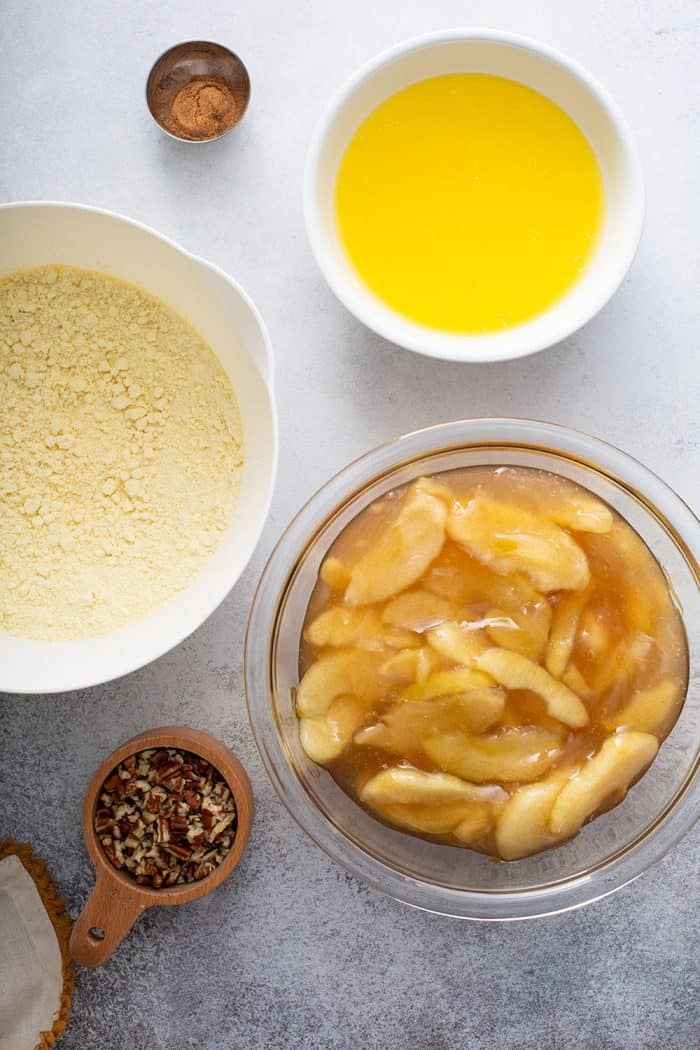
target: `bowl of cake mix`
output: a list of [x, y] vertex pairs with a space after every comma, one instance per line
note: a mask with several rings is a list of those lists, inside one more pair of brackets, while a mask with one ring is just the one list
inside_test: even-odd
[[259, 313], [244, 291], [227, 275], [148, 228], [108, 212], [71, 204], [25, 203], [0, 207], [0, 234], [4, 247], [0, 286], [0, 452], [3, 468], [0, 484], [0, 690], [23, 693], [57, 692], [98, 684], [143, 666], [188, 636], [221, 602], [248, 563], [266, 519], [276, 469], [277, 431], [269, 337]]

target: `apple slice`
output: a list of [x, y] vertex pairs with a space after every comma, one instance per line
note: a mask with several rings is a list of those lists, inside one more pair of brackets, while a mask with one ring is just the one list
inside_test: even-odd
[[555, 801], [565, 782], [561, 776], [520, 787], [510, 798], [501, 809], [497, 819], [495, 836], [498, 853], [504, 860], [516, 860], [530, 855], [555, 844], [559, 839], [549, 828], [549, 818]]
[[441, 770], [477, 783], [490, 782], [528, 782], [539, 778], [548, 771], [560, 753], [561, 738], [554, 733], [533, 727], [501, 730], [491, 734], [477, 735], [461, 732], [454, 732], [426, 737], [423, 742], [424, 751]]
[[498, 806], [492, 804], [484, 804], [472, 803], [469, 807], [468, 811], [458, 825], [453, 829], [452, 833], [457, 839], [466, 844], [471, 845], [482, 839], [492, 829], [494, 813]]
[[408, 588], [421, 577], [443, 546], [448, 508], [442, 500], [426, 492], [414, 489], [397, 517], [352, 568], [350, 582], [346, 591], [346, 598], [354, 604], [367, 604], [388, 599]]
[[483, 630], [466, 621], [459, 623], [452, 620], [430, 630], [426, 635], [429, 645], [442, 657], [458, 665], [468, 667], [475, 667], [479, 658], [489, 647]]
[[398, 755], [407, 755], [421, 750], [423, 741], [432, 735], [455, 731], [481, 732], [493, 726], [502, 714], [504, 706], [504, 691], [495, 689], [473, 689], [466, 693], [426, 700], [399, 700], [387, 711], [376, 724], [363, 728], [355, 737], [355, 743], [392, 751]]
[[337, 557], [329, 556], [324, 561], [321, 566], [319, 575], [322, 581], [334, 592], [344, 592], [350, 581], [350, 571]]
[[628, 703], [613, 715], [605, 719], [608, 728], [623, 727], [655, 734], [667, 729], [672, 714], [677, 707], [681, 698], [682, 684], [679, 680], [664, 679], [652, 686], [636, 691]]
[[433, 672], [439, 663], [439, 658], [435, 652], [427, 646], [419, 648], [403, 649], [388, 658], [380, 665], [379, 675], [394, 686], [410, 685], [416, 682], [422, 682]]
[[626, 790], [629, 785], [649, 764], [655, 756], [659, 745], [656, 737], [648, 733], [626, 730], [607, 738], [600, 749], [562, 789], [554, 804], [549, 822], [550, 829], [554, 835], [567, 837], [574, 834], [589, 816], [596, 812], [608, 798], [618, 792]]
[[543, 668], [517, 653], [507, 651], [503, 649], [492, 648], [480, 656], [476, 662], [478, 668], [486, 671], [496, 681], [510, 689], [526, 689], [535, 692], [544, 699], [550, 716], [573, 728], [579, 728], [589, 723], [588, 713], [580, 698], [565, 685], [554, 678]]
[[555, 606], [545, 660], [545, 667], [554, 678], [562, 678], [570, 659], [577, 633], [579, 621], [587, 596], [583, 593], [566, 593], [561, 596]]
[[470, 690], [482, 690], [494, 684], [491, 677], [483, 672], [466, 668], [456, 668], [458, 669], [438, 671], [428, 677], [424, 682], [414, 684], [404, 691], [403, 696], [409, 700], [428, 700], [438, 697], [443, 697], [466, 692]]
[[337, 652], [323, 657], [309, 667], [298, 686], [296, 700], [297, 714], [301, 717], [322, 715], [326, 713], [337, 696], [352, 695], [362, 699], [378, 700], [387, 690], [387, 686], [377, 673], [384, 658], [383, 654], [352, 649], [348, 650], [341, 649]]
[[384, 623], [413, 632], [422, 633], [448, 620], [454, 620], [458, 614], [458, 609], [454, 604], [438, 596], [426, 591], [410, 591], [399, 595], [388, 603], [383, 610], [381, 617]]
[[583, 700], [592, 701], [595, 697], [594, 692], [589, 685], [579, 669], [573, 664], [569, 664], [562, 677], [562, 681], [579, 697]]
[[369, 804], [378, 805], [400, 804], [441, 805], [461, 801], [488, 801], [501, 798], [503, 794], [502, 789], [492, 787], [484, 788], [445, 773], [435, 772], [427, 772], [408, 766], [399, 766], [383, 770], [373, 776], [363, 787], [360, 792], [361, 799]]
[[448, 535], [463, 546], [476, 558], [495, 571], [505, 576], [521, 572], [528, 576], [536, 588], [543, 593], [559, 590], [580, 590], [586, 586], [590, 577], [588, 562], [584, 552], [567, 532], [554, 523], [519, 506], [498, 501], [480, 494], [465, 505], [455, 503], [448, 517], [446, 527]]
[[490, 609], [486, 612], [485, 619], [491, 621], [487, 628], [490, 638], [499, 646], [517, 652], [534, 661], [540, 661], [548, 644], [551, 618], [551, 609], [546, 599], [541, 598], [536, 602], [528, 604], [521, 609], [507, 613], [498, 609]]
[[488, 832], [492, 822], [491, 807], [488, 803], [468, 802], [455, 802], [447, 804], [437, 805], [430, 804], [420, 805], [416, 804], [408, 805], [392, 804], [374, 808], [388, 820], [399, 827], [425, 834], [445, 835], [453, 833], [464, 842], [473, 842]]
[[324, 765], [338, 758], [342, 753], [367, 713], [367, 701], [363, 702], [352, 696], [339, 696], [330, 706], [326, 714], [301, 718], [299, 724], [301, 744], [308, 757], [319, 764]]
[[613, 516], [611, 510], [603, 503], [591, 495], [577, 493], [567, 497], [565, 501], [549, 510], [545, 499], [544, 508], [548, 516], [556, 523], [571, 530], [591, 533], [606, 534], [612, 530], [613, 524]]
[[305, 632], [305, 638], [311, 644], [319, 648], [327, 646], [342, 647], [351, 645], [361, 640], [375, 638], [381, 635], [383, 626], [379, 613], [375, 610], [359, 607], [335, 606], [326, 610], [313, 620]]
[[455, 495], [451, 489], [433, 477], [421, 477], [415, 483], [415, 489], [426, 492], [444, 501], [449, 508], [455, 500]]
[[489, 569], [455, 542], [449, 540], [432, 564], [421, 582], [423, 588], [460, 606], [478, 602], [501, 608], [508, 612], [521, 610], [527, 605], [541, 600], [541, 596], [526, 576], [521, 573], [506, 578]]

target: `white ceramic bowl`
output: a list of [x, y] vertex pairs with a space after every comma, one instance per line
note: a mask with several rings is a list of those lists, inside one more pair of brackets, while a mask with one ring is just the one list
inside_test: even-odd
[[245, 461], [240, 497], [229, 527], [218, 548], [186, 590], [142, 620], [110, 635], [63, 643], [19, 638], [0, 631], [0, 691], [24, 693], [58, 692], [99, 684], [137, 669], [163, 654], [195, 630], [223, 600], [246, 566], [265, 524], [275, 478], [277, 457], [277, 423], [273, 392], [271, 344], [261, 316], [244, 291], [226, 274], [140, 223], [101, 210], [74, 204], [31, 202], [0, 206], [0, 277], [17, 270], [56, 262], [95, 270], [136, 284], [160, 298], [193, 324], [217, 355], [230, 378], [239, 403], [244, 431]]
[[[329, 285], [348, 309], [371, 329], [392, 342], [425, 355], [454, 361], [487, 362], [521, 357], [543, 349], [567, 337], [593, 317], [615, 292], [633, 260], [642, 229], [644, 208], [643, 180], [635, 146], [624, 118], [606, 91], [579, 65], [549, 47], [523, 37], [485, 29], [453, 29], [411, 39], [383, 53], [359, 70], [331, 101], [313, 135], [308, 154], [304, 190], [305, 219], [312, 250]], [[593, 147], [602, 170], [606, 199], [606, 218], [599, 246], [584, 277], [548, 311], [527, 323], [502, 332], [474, 335], [446, 333], [412, 322], [388, 307], [364, 284], [347, 257], [340, 240], [334, 214], [334, 186], [340, 160], [356, 128], [383, 100], [410, 84], [429, 77], [456, 72], [476, 72], [496, 74], [522, 82], [552, 99], [576, 121]]]

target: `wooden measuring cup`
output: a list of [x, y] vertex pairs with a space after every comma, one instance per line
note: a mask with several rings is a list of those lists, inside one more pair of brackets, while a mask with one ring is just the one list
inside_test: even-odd
[[[207, 733], [190, 727], [167, 726], [141, 733], [123, 744], [104, 761], [93, 776], [86, 794], [83, 809], [84, 839], [96, 873], [95, 886], [74, 926], [69, 944], [70, 953], [75, 962], [88, 967], [97, 967], [107, 960], [145, 909], [153, 906], [182, 904], [198, 899], [215, 889], [229, 876], [241, 857], [249, 836], [254, 814], [254, 804], [251, 784], [243, 765], [223, 743]], [[114, 868], [105, 855], [94, 828], [94, 817], [103, 784], [115, 768], [126, 758], [144, 749], [168, 747], [193, 752], [207, 761], [221, 774], [231, 791], [236, 804], [237, 820], [236, 832], [230, 852], [213, 872], [200, 881], [156, 890], [139, 884], [128, 874]]]

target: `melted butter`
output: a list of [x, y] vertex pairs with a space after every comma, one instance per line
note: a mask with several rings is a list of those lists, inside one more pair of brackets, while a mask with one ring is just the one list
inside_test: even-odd
[[538, 92], [515, 81], [490, 75], [465, 73], [437, 77], [415, 83], [382, 102], [357, 129], [340, 163], [336, 186], [336, 218], [346, 252], [362, 279], [378, 297], [403, 316], [429, 327], [454, 332], [487, 333], [525, 323], [548, 309], [582, 277], [594, 252], [604, 216], [604, 184], [595, 155], [582, 131], [560, 107]]

